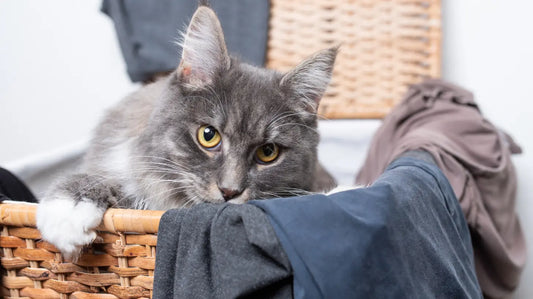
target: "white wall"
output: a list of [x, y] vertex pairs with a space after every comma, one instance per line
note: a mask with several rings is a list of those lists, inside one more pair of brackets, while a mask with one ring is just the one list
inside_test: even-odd
[[[85, 140], [96, 123], [104, 108], [114, 103], [135, 87], [128, 80], [111, 23], [99, 10], [100, 0], [73, 1], [69, 0], [40, 1], [22, 0], [2, 0], [0, 7], [0, 165]], [[525, 153], [515, 158], [519, 176], [518, 208], [528, 240], [529, 248], [533, 250], [533, 203], [528, 201], [531, 190], [528, 183], [533, 181], [533, 139], [530, 132], [533, 128], [533, 75], [533, 32], [533, 1], [503, 0], [442, 0], [444, 11], [443, 77], [472, 90], [487, 117], [513, 135], [524, 149]], [[533, 287], [524, 280], [516, 298], [533, 298]], [[527, 266], [525, 277], [533, 282], [533, 266]]]
[[[518, 201], [517, 208], [523, 228], [525, 232], [529, 249], [529, 256], [533, 256], [533, 203], [530, 199], [532, 190], [530, 185], [533, 180], [533, 48], [533, 1], [503, 0], [484, 1], [480, 0], [443, 0], [444, 35], [443, 40], [443, 77], [468, 88], [474, 92], [479, 105], [486, 116], [495, 124], [509, 132], [522, 147], [525, 153], [514, 158], [519, 178]], [[515, 298], [533, 298], [533, 267], [530, 262], [525, 270], [520, 288]]]
[[48, 151], [86, 139], [102, 112], [102, 108], [110, 105], [123, 97], [133, 86], [129, 81], [125, 73], [125, 66], [121, 57], [112, 24], [106, 16], [99, 12], [100, 0], [81, 1], [56, 0], [52, 1], [4, 0], [0, 2], [0, 141], [0, 166], [10, 161]]

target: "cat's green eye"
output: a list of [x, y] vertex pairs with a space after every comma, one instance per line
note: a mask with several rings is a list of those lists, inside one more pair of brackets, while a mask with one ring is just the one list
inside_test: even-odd
[[208, 149], [212, 149], [221, 143], [221, 136], [217, 130], [212, 126], [208, 125], [204, 125], [199, 128], [197, 137], [198, 141], [204, 148]]
[[265, 164], [273, 162], [279, 155], [280, 151], [279, 146], [273, 143], [263, 145], [256, 150], [256, 158], [257, 162], [261, 164]]

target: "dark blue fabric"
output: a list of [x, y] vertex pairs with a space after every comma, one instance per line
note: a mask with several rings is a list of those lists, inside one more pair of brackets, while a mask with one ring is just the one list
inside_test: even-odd
[[460, 207], [446, 178], [436, 166], [420, 160], [405, 157], [394, 161], [372, 186], [339, 193], [328, 196], [318, 195], [250, 202], [266, 212], [293, 268], [295, 298], [483, 298], [475, 275], [472, 246], [468, 228]]

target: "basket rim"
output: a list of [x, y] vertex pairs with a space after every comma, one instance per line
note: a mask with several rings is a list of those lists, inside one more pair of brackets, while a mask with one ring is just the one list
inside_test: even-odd
[[[166, 211], [154, 210], [142, 210], [109, 208], [104, 214], [102, 221], [96, 230], [101, 231], [115, 233], [133, 233], [148, 234], [157, 233], [161, 216]], [[0, 225], [23, 227], [36, 227], [36, 217], [38, 204], [6, 201], [0, 204]]]

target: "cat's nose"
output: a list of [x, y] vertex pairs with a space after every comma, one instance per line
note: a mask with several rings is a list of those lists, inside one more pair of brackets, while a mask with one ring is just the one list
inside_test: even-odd
[[223, 188], [219, 187], [219, 189], [223, 196], [225, 201], [228, 201], [236, 197], [242, 193], [242, 190], [238, 190], [226, 188]]

